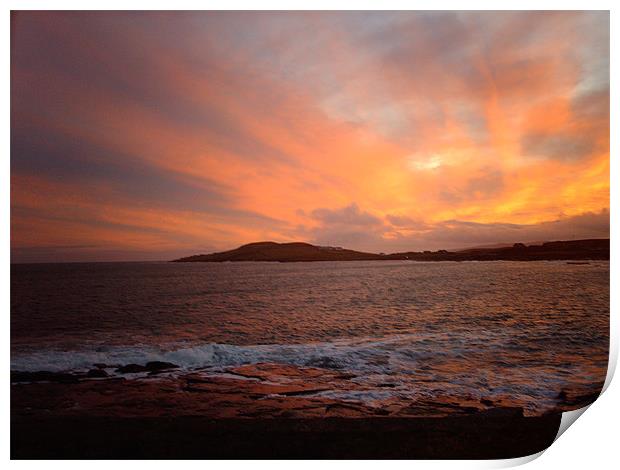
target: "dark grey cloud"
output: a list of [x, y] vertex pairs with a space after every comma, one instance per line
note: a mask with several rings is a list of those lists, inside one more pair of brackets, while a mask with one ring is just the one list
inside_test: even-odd
[[466, 180], [462, 186], [458, 188], [449, 188], [442, 190], [439, 194], [441, 199], [449, 203], [456, 204], [467, 201], [490, 198], [498, 196], [504, 188], [504, 176], [501, 170], [490, 168], [484, 168], [475, 176]]
[[420, 236], [412, 236], [408, 241], [419, 247], [426, 246], [430, 249], [455, 249], [463, 247], [497, 243], [532, 242], [573, 239], [596, 238], [609, 238], [609, 210], [604, 210], [597, 213], [587, 213], [570, 217], [561, 217], [553, 221], [533, 224], [482, 223], [454, 220], [438, 223], [432, 229]]
[[298, 215], [306, 216], [320, 224], [312, 228], [304, 226], [298, 227], [295, 235], [300, 236], [316, 244], [349, 247], [358, 247], [358, 249], [367, 250], [376, 245], [376, 241], [387, 228], [386, 223], [379, 217], [367, 211], [361, 210], [357, 203], [353, 202], [347, 206], [333, 209], [325, 208], [317, 208], [308, 213], [304, 211], [297, 211]]
[[537, 133], [531, 133], [523, 136], [521, 140], [521, 150], [525, 156], [529, 156], [546, 158], [560, 160], [572, 161], [581, 159], [590, 155], [594, 147], [593, 143], [590, 136], [563, 134]]
[[610, 93], [609, 88], [604, 88], [606, 89], [590, 91], [586, 93], [582, 93], [575, 96], [571, 102], [571, 111], [577, 116], [589, 122], [593, 122], [598, 126], [608, 127], [610, 108]]
[[[208, 93], [214, 90], [238, 105], [251, 105], [255, 118], [275, 119], [273, 111], [284, 97], [266, 89], [258, 93], [250, 93], [254, 86], [241, 66], [225, 66], [217, 60], [219, 54], [215, 45], [203, 41], [202, 54], [189, 54], [178, 31], [197, 26], [184, 15], [176, 15], [174, 21], [165, 21], [155, 12], [44, 12], [19, 12], [14, 22], [13, 42], [19, 45], [11, 53], [13, 78], [11, 90], [13, 126], [19, 127], [19, 119], [36, 117], [39, 127], [55, 127], [57, 121], [75, 130], [86, 127], [114, 133], [114, 116], [99, 114], [93, 120], [90, 108], [100, 100], [121, 106], [134, 106], [172, 131], [182, 129], [184, 134], [196, 136], [206, 150], [214, 147], [223, 148], [239, 158], [297, 165], [295, 158], [284, 153], [269, 141], [257, 137], [245, 129], [228, 109], [214, 102], [197, 98], [175, 74], [198, 80]], [[208, 25], [216, 19], [210, 15], [199, 15]]]
[[394, 215], [388, 214], [385, 219], [392, 225], [396, 227], [403, 228], [419, 228], [417, 229], [425, 228], [429, 225], [419, 220], [410, 217], [399, 215]]
[[98, 188], [104, 187], [106, 191], [98, 193], [102, 203], [107, 198], [122, 199], [148, 205], [152, 208], [167, 208], [203, 212], [216, 211], [223, 208], [236, 198], [233, 188], [205, 177], [200, 179], [147, 164], [144, 160], [138, 157], [86, 141], [82, 139], [36, 126], [17, 126], [12, 129], [11, 144], [11, 171], [13, 175], [30, 174], [36, 169], [36, 174], [45, 175], [49, 182], [76, 183], [86, 198]]
[[609, 88], [597, 89], [578, 93], [571, 101], [570, 106], [571, 114], [562, 131], [541, 131], [524, 134], [521, 138], [521, 150], [524, 156], [551, 159], [565, 161], [577, 161], [588, 157], [598, 152], [609, 152], [609, 114], [610, 110], [609, 93]]
[[381, 219], [365, 211], [361, 210], [355, 202], [345, 207], [338, 209], [319, 208], [312, 211], [311, 216], [315, 219], [326, 225], [359, 226], [367, 227], [370, 226], [379, 226], [383, 223]]
[[[460, 220], [447, 220], [431, 224], [419, 223], [415, 219], [404, 216], [387, 215], [384, 222], [380, 221], [365, 224], [355, 223], [355, 217], [347, 225], [331, 218], [322, 219], [323, 224], [313, 229], [302, 229], [301, 234], [313, 242], [325, 245], [337, 245], [360, 250], [379, 252], [417, 251], [444, 249], [458, 249], [475, 246], [500, 243], [533, 242], [593, 238], [608, 238], [610, 233], [609, 210], [605, 209], [599, 212], [590, 212], [568, 217], [562, 216], [555, 220], [536, 224], [494, 223], [483, 223]], [[355, 205], [355, 213], [365, 213]]]
[[11, 263], [42, 263], [75, 262], [100, 262], [104, 260], [108, 262], [133, 260], [131, 261], [167, 261], [191, 255], [197, 252], [206, 253], [217, 251], [214, 246], [204, 245], [197, 249], [192, 250], [182, 249], [162, 250], [155, 252], [147, 250], [129, 249], [110, 249], [104, 246], [96, 245], [63, 245], [61, 246], [37, 246], [15, 247], [11, 249]]

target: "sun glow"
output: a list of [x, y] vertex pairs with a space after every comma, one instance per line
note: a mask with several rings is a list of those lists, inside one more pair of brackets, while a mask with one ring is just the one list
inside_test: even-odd
[[[549, 237], [576, 233], [586, 238], [607, 237], [609, 197], [609, 45], [608, 12], [537, 13], [518, 12], [452, 13], [381, 12], [365, 15], [341, 12], [251, 14], [211, 12], [166, 17], [155, 14], [17, 12], [14, 23], [12, 63], [11, 242], [15, 259], [106, 259], [110, 256], [155, 259], [228, 248], [256, 240], [303, 241], [375, 251], [459, 247], [521, 237], [515, 241], [540, 240], [543, 224]], [[484, 35], [476, 34], [481, 18], [486, 26]], [[506, 231], [509, 225], [519, 225], [520, 232]]]

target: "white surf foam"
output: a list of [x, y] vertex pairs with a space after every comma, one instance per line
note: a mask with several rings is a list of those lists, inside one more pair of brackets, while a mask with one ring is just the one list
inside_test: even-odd
[[[11, 370], [28, 371], [46, 370], [55, 372], [88, 370], [98, 363], [106, 364], [112, 366], [134, 363], [141, 364], [151, 361], [164, 361], [176, 364], [183, 370], [202, 368], [223, 368], [263, 362], [270, 362], [300, 366], [312, 366], [332, 369], [365, 372], [378, 374], [387, 373], [403, 359], [410, 362], [415, 360], [416, 354], [411, 349], [411, 340], [406, 335], [381, 339], [283, 345], [279, 344], [244, 346], [214, 343], [186, 346], [171, 345], [160, 349], [152, 347], [120, 346], [74, 351], [46, 350], [24, 353], [14, 353], [11, 357]], [[404, 344], [408, 344], [406, 351], [400, 351]]]

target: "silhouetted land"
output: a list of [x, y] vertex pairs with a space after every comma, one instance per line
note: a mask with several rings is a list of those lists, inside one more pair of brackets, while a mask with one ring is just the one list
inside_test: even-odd
[[482, 248], [454, 251], [447, 250], [385, 254], [366, 253], [337, 247], [324, 247], [303, 243], [286, 243], [264, 242], [251, 243], [229, 251], [191, 256], [175, 260], [177, 262], [214, 262], [237, 261], [273, 261], [282, 262], [390, 260], [433, 261], [482, 261], [505, 260], [523, 261], [546, 260], [610, 260], [610, 239], [587, 239], [579, 240], [546, 242], [539, 245], [528, 245], [517, 243], [510, 247], [492, 248]]

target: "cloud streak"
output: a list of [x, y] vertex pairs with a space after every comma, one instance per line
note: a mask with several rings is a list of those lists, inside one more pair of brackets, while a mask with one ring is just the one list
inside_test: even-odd
[[[554, 240], [604, 238], [609, 236], [609, 210], [604, 210], [594, 213], [586, 213], [575, 216], [561, 216], [554, 220], [536, 224], [520, 224], [499, 222], [491, 223], [484, 223], [462, 220], [446, 220], [430, 223], [404, 216], [388, 215], [383, 219], [360, 210], [355, 203], [349, 206], [329, 212], [330, 218], [320, 217], [320, 224], [304, 233], [310, 240], [320, 244], [329, 244], [331, 240], [335, 245], [344, 246], [354, 245], [369, 251], [382, 251], [391, 252], [448, 249], [460, 249], [470, 246], [478, 246], [487, 244], [523, 242], [527, 243]], [[344, 213], [348, 215], [344, 217], [330, 217]]]
[[119, 259], [134, 252], [136, 259], [156, 259], [226, 248], [257, 240], [311, 240], [387, 252], [395, 245], [408, 249], [459, 246], [519, 234], [516, 225], [546, 237], [571, 238], [573, 225], [562, 222], [605, 212], [609, 206], [609, 14], [603, 12], [159, 12], [17, 12], [12, 15], [11, 116], [11, 220], [13, 260]]

